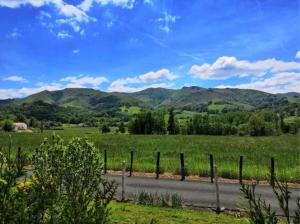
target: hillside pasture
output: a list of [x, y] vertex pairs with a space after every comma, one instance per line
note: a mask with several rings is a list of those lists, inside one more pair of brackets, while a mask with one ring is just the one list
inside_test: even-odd
[[[101, 134], [97, 128], [65, 128], [65, 130], [59, 130], [55, 132], [67, 140], [75, 136], [86, 136], [89, 140], [95, 144], [101, 154], [106, 150], [108, 155], [108, 169], [119, 170], [121, 166], [121, 161], [125, 160], [129, 163], [130, 150], [134, 150], [134, 171], [155, 172], [156, 155], [159, 150], [161, 153], [161, 168], [164, 172], [179, 173], [180, 167], [179, 156], [180, 152], [185, 153], [185, 165], [189, 174], [193, 175], [208, 176], [210, 168], [209, 165], [209, 154], [213, 154], [215, 162], [218, 167], [220, 175], [225, 178], [238, 178], [239, 166], [239, 156], [244, 156], [244, 179], [257, 179], [264, 180], [268, 179], [270, 163], [270, 158], [274, 156], [275, 162], [275, 173], [280, 180], [287, 180], [291, 182], [299, 182], [300, 172], [300, 152], [299, 135], [287, 135], [267, 137], [214, 136], [189, 136], [179, 135], [175, 136], [145, 135], [112, 134]], [[10, 133], [0, 132], [0, 144], [6, 151], [9, 144], [9, 135], [12, 135], [12, 143], [14, 151], [19, 145], [27, 154], [32, 154], [41, 143], [45, 137], [51, 137], [53, 131], [46, 131], [43, 133]]]

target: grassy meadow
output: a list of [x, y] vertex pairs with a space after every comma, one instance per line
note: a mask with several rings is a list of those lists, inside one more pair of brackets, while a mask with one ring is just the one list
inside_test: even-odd
[[[291, 182], [300, 182], [300, 135], [287, 135], [267, 137], [250, 137], [228, 136], [187, 136], [179, 135], [175, 136], [143, 135], [113, 134], [100, 134], [99, 130], [95, 128], [65, 128], [65, 130], [57, 130], [55, 132], [67, 140], [74, 136], [86, 136], [90, 141], [94, 143], [101, 153], [106, 149], [108, 152], [108, 168], [116, 170], [120, 169], [122, 160], [129, 162], [130, 156], [130, 151], [134, 150], [134, 171], [155, 172], [156, 152], [161, 151], [161, 169], [166, 172], [179, 173], [180, 166], [179, 157], [180, 152], [185, 152], [185, 165], [189, 174], [194, 175], [209, 176], [209, 154], [213, 154], [216, 165], [217, 164], [220, 176], [227, 178], [238, 178], [239, 156], [244, 155], [244, 179], [268, 179], [270, 160], [271, 156], [275, 158], [275, 173], [280, 180], [285, 179]], [[14, 150], [19, 146], [28, 154], [32, 154], [45, 137], [50, 137], [53, 131], [46, 131], [43, 133], [0, 133], [0, 145], [6, 150], [9, 144], [9, 135], [12, 136]]]
[[198, 211], [179, 208], [180, 209], [170, 208], [152, 207], [148, 206], [138, 205], [130, 203], [121, 203], [113, 202], [111, 205], [111, 222], [121, 224], [130, 224], [134, 223], [139, 224], [145, 224], [154, 223], [161, 224], [165, 223], [174, 224], [179, 224], [183, 223], [190, 224], [216, 224], [220, 223], [227, 224], [236, 224], [249, 223], [246, 218], [237, 218], [233, 216], [224, 214], [217, 215], [217, 214], [212, 212], [206, 211]]

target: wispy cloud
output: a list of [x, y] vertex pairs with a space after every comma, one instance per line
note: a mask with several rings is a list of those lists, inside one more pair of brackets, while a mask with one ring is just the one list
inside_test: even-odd
[[59, 81], [63, 83], [65, 88], [80, 88], [91, 87], [96, 88], [100, 85], [105, 82], [108, 82], [108, 80], [106, 77], [102, 76], [94, 77], [82, 75], [78, 76], [69, 76], [61, 79], [61, 80]]
[[[152, 87], [170, 87], [174, 84], [167, 84], [163, 82], [162, 81], [162, 80], [166, 80], [170, 81], [178, 77], [167, 69], [162, 69], [157, 71], [152, 71], [138, 76], [125, 78], [118, 79], [111, 83], [110, 88], [109, 86], [108, 91], [123, 92], [133, 92]], [[148, 83], [147, 86], [143, 84]], [[139, 86], [134, 86], [134, 85], [138, 85]]]
[[299, 59], [300, 57], [300, 51], [298, 51], [295, 56], [295, 58]]
[[3, 79], [5, 81], [22, 82], [26, 82], [28, 81], [24, 78], [20, 76], [12, 75], [14, 76], [9, 76]]
[[73, 52], [73, 54], [78, 54], [80, 51], [81, 50], [75, 49], [71, 52]]
[[15, 27], [12, 31], [6, 34], [6, 38], [11, 39], [15, 39], [19, 37], [21, 37], [21, 35], [20, 31], [16, 28]]
[[59, 39], [63, 39], [72, 38], [72, 34], [71, 36], [67, 31], [61, 31], [57, 34], [57, 38]]
[[161, 25], [159, 27], [160, 29], [168, 34], [170, 32], [171, 28], [170, 29], [171, 24], [174, 24], [179, 18], [179, 16], [175, 16], [167, 13], [168, 12], [164, 12], [162, 17], [159, 18], [158, 21]]
[[146, 4], [153, 6], [154, 4], [154, 0], [144, 0], [143, 3]]
[[[72, 4], [69, 4], [62, 0], [0, 0], [0, 7], [18, 8], [23, 6], [30, 5], [34, 7], [41, 7], [47, 5], [54, 6], [58, 10], [59, 16], [64, 17], [56, 20], [56, 24], [59, 26], [64, 25], [68, 25], [72, 27], [74, 31], [84, 35], [84, 32], [80, 25], [83, 23], [96, 22], [97, 20], [87, 14], [91, 7], [97, 4], [102, 6], [111, 5], [118, 7], [132, 9], [135, 3], [135, 0], [82, 0], [80, 4], [76, 5]], [[46, 19], [51, 19], [52, 15], [45, 11], [41, 11], [39, 18], [41, 20]], [[52, 23], [41, 21], [46, 28], [50, 24], [53, 26], [54, 23]]]

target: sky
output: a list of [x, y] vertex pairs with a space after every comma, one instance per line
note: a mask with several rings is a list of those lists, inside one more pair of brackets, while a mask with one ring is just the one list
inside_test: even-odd
[[300, 22], [299, 13], [300, 9], [299, 0], [146, 0], [0, 0], [0, 99], [19, 98], [45, 90], [58, 90], [66, 88], [93, 88], [99, 90], [113, 92], [133, 92], [152, 87], [159, 87], [177, 89], [186, 86], [199, 86], [207, 88], [232, 88], [255, 89], [272, 93], [300, 92]]

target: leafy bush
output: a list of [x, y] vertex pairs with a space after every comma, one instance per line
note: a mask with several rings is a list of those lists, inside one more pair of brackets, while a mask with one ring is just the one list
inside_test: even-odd
[[110, 126], [109, 128], [108, 124], [103, 124], [101, 127], [101, 132], [104, 133], [109, 133], [110, 131]]
[[0, 223], [107, 223], [109, 212], [108, 205], [113, 198], [116, 191], [116, 187], [115, 183], [106, 181], [102, 176], [102, 161], [93, 145], [84, 138], [73, 138], [67, 144], [58, 136], [54, 135], [51, 140], [45, 139], [33, 157], [33, 164], [35, 168], [33, 175], [30, 179], [30, 184], [26, 184], [26, 179], [22, 185], [18, 184], [16, 180], [17, 176], [17, 170], [10, 162], [9, 155], [2, 159], [3, 153], [0, 154], [0, 159], [6, 163], [8, 168], [3, 171], [0, 175], [0, 210], [6, 212], [0, 213]]
[[2, 129], [5, 131], [12, 131], [14, 128], [14, 122], [12, 120], [8, 119], [7, 119], [3, 121], [2, 124]]
[[[261, 198], [261, 196], [256, 195], [255, 190], [256, 185], [254, 184], [250, 186], [242, 184], [241, 190], [244, 194], [248, 202], [248, 208], [247, 212], [249, 216], [249, 220], [251, 224], [255, 224], [259, 223], [264, 224], [264, 223], [269, 224], [277, 224], [278, 220], [276, 212], [272, 210], [271, 206], [266, 203], [264, 199]], [[276, 185], [272, 186], [273, 191], [277, 198], [279, 205], [280, 209], [281, 209], [288, 224], [292, 223], [296, 224], [300, 223], [300, 199], [298, 196], [296, 203], [296, 207], [295, 214], [294, 218], [291, 218], [289, 206], [289, 201], [291, 192], [288, 189], [287, 183], [281, 183], [275, 180]]]
[[160, 194], [147, 192], [142, 191], [135, 195], [135, 199], [134, 199], [137, 204], [152, 206], [163, 207], [168, 207], [177, 208], [182, 207], [182, 198], [177, 194], [164, 194], [158, 195]]

